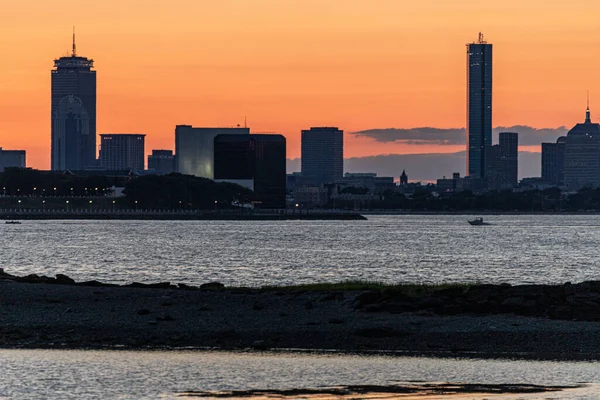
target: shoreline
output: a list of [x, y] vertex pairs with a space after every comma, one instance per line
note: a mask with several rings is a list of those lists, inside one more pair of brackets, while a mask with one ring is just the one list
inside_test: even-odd
[[257, 213], [240, 214], [236, 213], [220, 213], [208, 212], [204, 213], [192, 212], [187, 213], [167, 212], [138, 212], [134, 211], [124, 212], [45, 212], [32, 211], [30, 212], [18, 212], [0, 213], [0, 219], [13, 221], [32, 220], [180, 220], [217, 221], [264, 221], [313, 220], [364, 220], [368, 219], [359, 213], [352, 212], [344, 213], [340, 212], [314, 213], [269, 213], [265, 214]]
[[[537, 360], [600, 360], [600, 282], [588, 282], [572, 285], [462, 285], [431, 287], [392, 287], [376, 290], [370, 288], [324, 289], [322, 285], [314, 288], [267, 288], [261, 289], [225, 288], [216, 282], [197, 287], [167, 283], [115, 285], [93, 281], [77, 283], [62, 274], [54, 278], [36, 276], [18, 277], [0, 271], [0, 348], [45, 349], [80, 349], [254, 351], [299, 352], [307, 353], [480, 358], [513, 358]], [[535, 309], [535, 300], [541, 305]]]

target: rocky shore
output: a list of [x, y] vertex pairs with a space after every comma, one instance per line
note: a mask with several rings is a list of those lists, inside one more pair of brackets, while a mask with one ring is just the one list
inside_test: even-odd
[[287, 349], [358, 352], [388, 352], [395, 354], [450, 356], [514, 357], [544, 359], [600, 359], [600, 281], [551, 286], [545, 285], [462, 285], [405, 290], [305, 290], [290, 288], [269, 288], [261, 289], [227, 288], [216, 282], [197, 287], [170, 283], [114, 285], [91, 281], [78, 283], [66, 276], [44, 277], [34, 275], [19, 277], [0, 271], [0, 348], [180, 348], [185, 347], [227, 349]]

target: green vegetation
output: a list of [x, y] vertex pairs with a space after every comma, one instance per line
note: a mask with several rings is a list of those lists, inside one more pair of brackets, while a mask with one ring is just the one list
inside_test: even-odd
[[[39, 209], [112, 209], [216, 209], [232, 208], [231, 203], [235, 201], [243, 203], [252, 201], [254, 194], [251, 190], [232, 183], [218, 183], [208, 179], [179, 174], [138, 176], [134, 175], [105, 176], [103, 171], [88, 171], [75, 175], [69, 172], [41, 171], [28, 168], [7, 168], [0, 175], [0, 208]], [[113, 198], [113, 187], [124, 188], [125, 197]]]
[[[337, 199], [335, 203], [336, 208], [347, 209], [365, 209], [447, 212], [470, 211], [527, 212], [539, 212], [548, 211], [552, 212], [565, 211], [600, 211], [600, 188], [596, 189], [584, 188], [575, 193], [566, 193], [555, 187], [542, 190], [531, 190], [518, 192], [508, 191], [493, 191], [478, 193], [467, 191], [448, 193], [437, 193], [431, 188], [418, 190], [411, 194], [404, 194], [392, 191], [385, 191], [379, 200], [371, 200], [359, 203]], [[327, 207], [332, 207], [334, 202], [330, 201]]]
[[[465, 291], [476, 283], [453, 283], [431, 284], [412, 284], [408, 283], [394, 284], [387, 284], [380, 282], [350, 280], [333, 283], [323, 283], [305, 284], [281, 286], [268, 286], [262, 287], [258, 290], [265, 291], [282, 291], [280, 292], [293, 291], [338, 292], [357, 291], [378, 291], [384, 293], [404, 295], [410, 297], [417, 297], [426, 296], [439, 291], [449, 289], [453, 289], [459, 291]], [[230, 290], [236, 288], [224, 288], [224, 290]]]
[[209, 179], [179, 174], [141, 176], [128, 182], [125, 188], [125, 197], [131, 206], [137, 201], [140, 208], [159, 209], [193, 208], [195, 209], [232, 208], [231, 203], [236, 201], [242, 203], [250, 202], [253, 198], [253, 191], [233, 183], [218, 183]]

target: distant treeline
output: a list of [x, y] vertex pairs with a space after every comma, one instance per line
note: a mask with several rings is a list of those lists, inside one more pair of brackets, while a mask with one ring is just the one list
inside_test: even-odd
[[[573, 194], [565, 194], [558, 188], [551, 188], [543, 190], [533, 190], [520, 192], [502, 191], [498, 192], [492, 191], [478, 194], [468, 191], [440, 194], [425, 190], [417, 191], [411, 195], [406, 195], [391, 191], [384, 192], [380, 199], [364, 202], [336, 199], [335, 208], [381, 209], [398, 210], [429, 211], [519, 211], [523, 212], [532, 211], [600, 211], [600, 188], [596, 189], [584, 188]], [[330, 201], [327, 206], [332, 207], [334, 201]]]
[[124, 206], [146, 209], [169, 209], [186, 208], [207, 209], [232, 207], [231, 203], [235, 201], [242, 203], [253, 201], [253, 191], [238, 185], [229, 183], [217, 183], [209, 179], [180, 174], [137, 176], [104, 176], [102, 170], [95, 173], [87, 173], [83, 176], [65, 172], [43, 171], [31, 169], [15, 168], [6, 168], [4, 172], [0, 173], [0, 194], [4, 196], [17, 197], [60, 197], [64, 198], [77, 197], [99, 197], [112, 195], [112, 187], [124, 187], [124, 201], [118, 201]]

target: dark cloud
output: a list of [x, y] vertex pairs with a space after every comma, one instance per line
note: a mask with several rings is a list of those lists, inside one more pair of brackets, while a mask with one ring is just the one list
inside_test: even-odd
[[[444, 176], [451, 177], [453, 172], [459, 172], [463, 177], [466, 166], [466, 152], [461, 152], [442, 154], [409, 154], [405, 155], [399, 154], [351, 158], [345, 159], [344, 166], [345, 172], [374, 172], [381, 176], [392, 176], [398, 178], [404, 169], [408, 173], [410, 181], [433, 181]], [[541, 176], [541, 153], [520, 151], [519, 156], [519, 178]], [[300, 171], [300, 159], [289, 159], [287, 163], [288, 172]]]
[[[351, 134], [372, 138], [379, 142], [387, 143], [392, 142], [416, 145], [461, 145], [466, 143], [466, 133], [464, 128], [451, 128], [447, 129], [428, 127], [418, 127], [420, 128], [400, 129], [393, 128], [381, 129], [372, 129], [355, 132], [351, 132]], [[543, 142], [554, 142], [560, 136], [565, 135], [568, 131], [566, 127], [552, 128], [542, 128], [540, 129], [522, 125], [506, 127], [499, 126], [493, 129], [493, 142], [497, 142], [499, 132], [519, 132], [519, 143], [524, 146], [539, 145]]]

